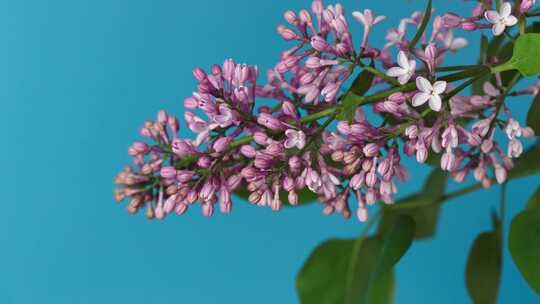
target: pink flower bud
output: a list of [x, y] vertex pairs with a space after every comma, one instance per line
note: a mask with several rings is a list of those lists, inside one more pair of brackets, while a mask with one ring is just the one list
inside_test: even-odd
[[294, 156], [290, 158], [288, 164], [289, 162], [289, 166], [294, 169], [297, 169], [301, 167], [301, 160], [298, 156]]
[[166, 123], [168, 119], [168, 115], [167, 114], [164, 110], [160, 110], [157, 115], [157, 120], [159, 123], [164, 124]]
[[176, 178], [176, 176], [177, 172], [175, 168], [171, 166], [167, 166], [162, 168], [161, 167], [160, 174], [161, 176], [166, 179], [171, 179]]
[[283, 39], [288, 41], [293, 40], [298, 38], [297, 34], [292, 30], [281, 25], [280, 24], [277, 28], [277, 32], [280, 34]]
[[209, 157], [205, 156], [201, 156], [197, 161], [197, 165], [202, 168], [209, 168], [212, 162], [212, 161]]
[[185, 99], [183, 103], [185, 108], [190, 109], [194, 109], [198, 107], [198, 101], [193, 97], [189, 97]]
[[297, 193], [294, 190], [290, 190], [288, 194], [288, 200], [290, 204], [294, 206], [298, 205], [298, 197]]
[[161, 220], [165, 217], [165, 213], [161, 204], [158, 204], [155, 209], [154, 211], [155, 217], [156, 219]]
[[373, 157], [377, 155], [379, 151], [379, 145], [374, 143], [370, 143], [363, 147], [363, 152], [366, 157]]
[[359, 207], [357, 210], [357, 217], [360, 222], [366, 222], [368, 219], [368, 212], [367, 208], [363, 207]]
[[174, 210], [176, 203], [175, 201], [176, 197], [177, 196], [172, 196], [165, 200], [165, 202], [163, 208], [164, 212], [168, 214], [169, 213], [170, 213]]
[[260, 132], [256, 132], [253, 134], [253, 138], [254, 140], [257, 144], [266, 146], [268, 143], [268, 136], [264, 133]]
[[284, 13], [284, 18], [289, 24], [294, 25], [295, 25], [297, 21], [297, 17], [295, 13], [293, 11], [289, 10]]
[[245, 156], [249, 158], [254, 158], [256, 154], [256, 150], [253, 146], [249, 145], [243, 145], [240, 150], [241, 153]]
[[312, 3], [312, 11], [315, 15], [320, 16], [323, 14], [324, 8], [321, 0], [314, 0]]
[[530, 138], [535, 136], [535, 131], [530, 127], [526, 127], [522, 128], [522, 136], [526, 138]]
[[535, 4], [535, 0], [522, 0], [519, 11], [523, 14], [528, 12], [534, 5]]
[[322, 65], [320, 61], [321, 61], [321, 59], [317, 57], [311, 56], [306, 60], [305, 65], [306, 67], [314, 69], [321, 67]]
[[501, 184], [505, 182], [507, 178], [507, 172], [505, 168], [499, 165], [495, 165], [495, 173], [496, 179], [499, 184]]
[[194, 77], [199, 81], [203, 81], [207, 76], [203, 69], [197, 67], [197, 68], [194, 69], [193, 72]]
[[231, 141], [229, 137], [220, 137], [214, 142], [213, 147], [214, 150], [219, 153], [224, 151], [228, 146], [230, 142]]
[[312, 23], [312, 19], [311, 16], [307, 10], [301, 10], [299, 14], [299, 18], [302, 23], [306, 24], [310, 24]]
[[457, 15], [453, 13], [449, 12], [449, 13], [444, 14], [442, 18], [443, 20], [443, 26], [447, 28], [454, 28], [460, 25], [462, 18]]
[[137, 141], [132, 144], [133, 149], [138, 153], [144, 154], [148, 152], [149, 151], [149, 147], [146, 143], [139, 141]]
[[350, 180], [349, 185], [352, 189], [357, 190], [359, 189], [363, 186], [364, 182], [364, 173], [357, 173], [359, 174], [355, 174]]
[[328, 46], [328, 45], [327, 41], [323, 38], [319, 36], [313, 36], [311, 39], [311, 46], [316, 50], [322, 52], [327, 50]]
[[213, 204], [209, 203], [203, 203], [201, 206], [201, 208], [203, 216], [207, 217], [211, 217], [212, 216], [214, 211], [214, 207]]
[[452, 172], [452, 176], [455, 181], [459, 183], [462, 183], [467, 175], [468, 171], [467, 169], [462, 169], [464, 170], [460, 170]]
[[283, 114], [296, 118], [298, 118], [298, 114], [297, 113], [296, 108], [292, 103], [288, 101], [284, 101], [282, 104], [282, 110]]
[[187, 205], [183, 203], [180, 203], [176, 205], [175, 212], [177, 215], [181, 215], [185, 213], [186, 212], [188, 207]]
[[365, 180], [366, 186], [372, 188], [376, 183], [378, 179], [378, 177], [374, 171], [367, 172]]
[[237, 174], [233, 174], [235, 175], [231, 175], [227, 180], [227, 187], [232, 191], [236, 190], [240, 185], [242, 181], [241, 175]]
[[283, 180], [283, 189], [286, 191], [292, 191], [294, 188], [295, 184], [294, 179], [289, 176], [286, 176]]
[[462, 30], [467, 31], [473, 31], [477, 29], [477, 25], [473, 22], [465, 21], [467, 22], [463, 22], [461, 25]]

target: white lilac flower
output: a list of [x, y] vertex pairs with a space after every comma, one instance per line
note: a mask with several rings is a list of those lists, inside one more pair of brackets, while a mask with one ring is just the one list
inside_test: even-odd
[[420, 92], [416, 93], [413, 98], [412, 102], [413, 106], [417, 107], [422, 105], [429, 100], [429, 106], [432, 110], [436, 111], [440, 111], [442, 105], [442, 101], [440, 95], [445, 92], [447, 86], [447, 82], [443, 81], [436, 81], [433, 85], [426, 79], [420, 76], [416, 78], [416, 83], [417, 87]]
[[386, 74], [391, 77], [398, 77], [398, 82], [403, 85], [403, 84], [407, 83], [414, 73], [416, 69], [416, 64], [415, 60], [409, 60], [404, 51], [399, 51], [397, 58], [397, 62], [400, 67], [393, 67], [388, 70]]
[[299, 149], [305, 148], [304, 147], [306, 143], [306, 136], [304, 132], [300, 130], [297, 130], [289, 129], [285, 131], [285, 135], [287, 136], [287, 139], [284, 144], [285, 148], [290, 149], [294, 147], [295, 147]]
[[494, 10], [489, 10], [485, 12], [485, 19], [489, 22], [493, 24], [492, 31], [495, 36], [497, 36], [503, 33], [506, 27], [510, 27], [514, 25], [518, 22], [517, 18], [511, 14], [512, 10], [512, 5], [508, 2], [504, 2], [501, 6], [498, 12]]

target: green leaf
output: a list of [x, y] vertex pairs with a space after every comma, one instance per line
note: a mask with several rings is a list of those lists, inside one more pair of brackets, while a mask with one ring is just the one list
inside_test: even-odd
[[362, 97], [370, 88], [374, 79], [374, 74], [364, 69], [356, 78], [341, 102], [340, 110], [337, 116], [338, 120], [345, 120], [350, 123], [354, 118], [357, 106], [362, 102]]
[[[314, 304], [328, 304], [359, 303], [366, 292], [370, 274], [373, 270], [382, 247], [382, 240], [378, 238], [368, 238], [361, 241], [359, 250], [354, 250], [357, 240], [349, 239], [329, 240], [318, 246], [311, 254], [304, 264], [298, 275], [296, 287], [301, 303]], [[370, 298], [377, 301], [372, 303], [388, 304], [393, 302], [394, 286], [394, 276], [392, 271], [373, 282]], [[352, 273], [351, 282], [348, 282], [349, 272]], [[352, 259], [353, 252], [357, 253]]]
[[489, 43], [488, 38], [484, 35], [482, 33], [481, 37], [480, 46], [480, 56], [479, 63], [481, 64], [485, 64], [487, 63], [488, 51]]
[[[481, 36], [480, 45], [480, 53], [479, 57], [478, 64], [485, 64], [487, 63], [488, 53], [490, 49], [489, 47], [489, 43], [488, 38], [484, 35]], [[473, 96], [474, 95], [484, 95], [483, 88], [483, 84], [490, 79], [491, 75], [486, 75], [473, 82], [471, 87]]]
[[416, 45], [416, 44], [420, 39], [425, 31], [428, 23], [431, 17], [432, 9], [432, 0], [428, 0], [428, 3], [420, 26], [418, 30], [413, 38], [410, 43], [409, 48], [412, 51]]
[[363, 70], [356, 78], [350, 88], [350, 91], [357, 95], [358, 96], [364, 96], [364, 95], [370, 88], [374, 79], [374, 74], [366, 70]]
[[448, 175], [443, 171], [439, 169], [435, 169], [429, 176], [423, 188], [419, 193], [397, 201], [394, 206], [410, 204], [420, 204], [423, 206], [411, 208], [392, 208], [392, 206], [384, 207], [382, 217], [379, 226], [379, 231], [383, 232], [387, 230], [389, 226], [395, 219], [398, 215], [407, 215], [412, 217], [416, 224], [415, 239], [424, 239], [432, 237], [435, 233], [441, 206], [433, 203], [438, 201], [444, 194]]
[[467, 289], [471, 298], [475, 304], [496, 304], [500, 282], [501, 270], [501, 259], [500, 240], [497, 232], [491, 232], [484, 232], [479, 235], [474, 242], [469, 254], [466, 269], [466, 283]]
[[509, 236], [509, 249], [514, 262], [529, 285], [536, 293], [540, 295], [540, 208], [528, 208], [516, 216], [511, 222]]
[[388, 232], [382, 235], [354, 240], [330, 240], [317, 247], [304, 264], [297, 277], [297, 290], [301, 303], [318, 304], [364, 304], [377, 303], [384, 304], [393, 302], [394, 294], [394, 266], [406, 252], [412, 243], [415, 225], [413, 220], [405, 215], [397, 218]]
[[380, 254], [379, 261], [376, 272], [374, 274], [375, 278], [390, 270], [401, 258], [406, 252], [411, 245], [415, 234], [415, 223], [411, 216], [399, 215], [394, 222], [389, 230], [384, 234], [382, 250]]
[[513, 179], [526, 176], [540, 173], [540, 142], [538, 142], [535, 144], [518, 158], [515, 161], [513, 169], [509, 171], [509, 178]]
[[501, 72], [515, 69], [519, 71], [522, 75], [530, 77], [540, 73], [540, 34], [534, 33], [530, 33], [528, 34], [520, 35], [517, 39], [514, 45], [512, 58], [507, 62], [493, 68], [493, 72]]
[[[315, 202], [317, 198], [317, 195], [306, 188], [303, 189], [297, 192], [298, 196], [298, 206], [303, 205], [309, 204]], [[233, 193], [237, 196], [243, 199], [248, 200], [250, 193], [245, 186], [241, 186]], [[282, 206], [286, 207], [291, 206], [288, 202], [288, 193], [284, 191], [280, 191], [280, 198], [283, 203]]]
[[529, 200], [526, 207], [528, 209], [533, 209], [535, 208], [540, 209], [540, 187], [537, 187], [537, 190]]
[[533, 128], [536, 133], [536, 134], [540, 134], [540, 94], [537, 94], [534, 99], [533, 103], [529, 109], [527, 116], [527, 125]]

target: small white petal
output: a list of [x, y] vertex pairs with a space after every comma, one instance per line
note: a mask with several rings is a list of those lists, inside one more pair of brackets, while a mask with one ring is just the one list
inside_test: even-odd
[[416, 62], [413, 58], [413, 60], [410, 60], [408, 64], [409, 64], [409, 71], [414, 72], [416, 69]]
[[407, 74], [407, 71], [404, 69], [400, 67], [393, 67], [388, 70], [387, 69], [386, 75], [390, 76], [391, 77], [397, 77], [402, 75]]
[[497, 23], [493, 26], [492, 31], [495, 36], [497, 36], [503, 33], [506, 27], [505, 24], [498, 22], [500, 23]]
[[491, 23], [497, 23], [500, 18], [500, 16], [498, 12], [491, 10], [487, 11], [486, 11], [484, 15], [486, 20]]
[[429, 97], [429, 105], [431, 109], [437, 112], [439, 112], [441, 109], [442, 103], [441, 99], [439, 95], [433, 95]]
[[441, 94], [445, 92], [447, 85], [446, 81], [438, 81], [434, 83], [433, 87], [433, 91], [437, 94]]
[[505, 20], [505, 25], [509, 27], [514, 25], [517, 24], [518, 20], [515, 16], [508, 16]]
[[374, 25], [379, 23], [385, 20], [386, 18], [386, 16], [380, 16], [376, 17], [373, 23]]
[[416, 107], [419, 106], [423, 105], [429, 99], [431, 95], [427, 93], [422, 92], [418, 92], [420, 93], [415, 94], [412, 100], [412, 105]]
[[284, 143], [285, 148], [290, 149], [297, 145], [297, 143], [295, 139], [293, 138], [288, 138]]
[[402, 85], [406, 84], [410, 79], [411, 77], [412, 76], [408, 73], [406, 73], [398, 77], [398, 82]]
[[419, 90], [423, 92], [430, 93], [433, 89], [432, 85], [431, 84], [428, 80], [421, 76], [420, 76], [416, 78], [416, 85]]
[[462, 48], [468, 45], [468, 41], [466, 39], [462, 38], [457, 38], [451, 42], [450, 49], [453, 50], [457, 50]]
[[500, 17], [506, 17], [510, 16], [512, 9], [512, 7], [510, 3], [508, 2], [504, 2], [501, 6], [499, 12]]
[[409, 67], [409, 61], [405, 52], [401, 51], [398, 54], [397, 58], [397, 62], [401, 68], [408, 69]]
[[366, 25], [366, 21], [364, 16], [361, 12], [355, 11], [352, 14], [353, 18], [354, 18], [358, 21], [364, 25]]

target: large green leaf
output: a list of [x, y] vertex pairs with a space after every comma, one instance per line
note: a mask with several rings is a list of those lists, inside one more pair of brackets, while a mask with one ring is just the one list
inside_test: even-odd
[[[310, 304], [330, 304], [359, 303], [366, 292], [370, 275], [377, 260], [382, 247], [382, 240], [378, 238], [368, 238], [363, 240], [343, 239], [330, 240], [323, 243], [314, 250], [304, 264], [297, 277], [297, 291], [301, 303]], [[394, 276], [392, 271], [381, 277], [373, 283], [371, 295], [372, 299], [378, 299], [373, 303], [389, 304], [393, 302], [394, 286]], [[354, 250], [357, 242], [361, 242], [359, 250]]]
[[530, 33], [528, 34], [520, 35], [517, 39], [514, 45], [512, 58], [506, 62], [494, 68], [493, 71], [500, 72], [511, 70], [518, 70], [523, 75], [528, 77], [537, 75], [540, 71], [540, 34], [536, 33]]
[[318, 304], [362, 304], [379, 303], [384, 304], [393, 302], [394, 286], [393, 266], [399, 261], [411, 245], [414, 233], [414, 222], [410, 217], [402, 216], [397, 219], [387, 233], [367, 238], [362, 238], [355, 240], [330, 240], [317, 247], [307, 260], [299, 273], [297, 280], [297, 290], [301, 303]]
[[435, 233], [440, 211], [440, 205], [434, 203], [438, 201], [444, 194], [446, 186], [447, 174], [443, 171], [437, 168], [429, 176], [423, 188], [419, 193], [397, 201], [394, 206], [398, 207], [399, 205], [416, 204], [421, 205], [420, 207], [404, 208], [394, 208], [391, 206], [384, 206], [382, 218], [379, 225], [379, 231], [383, 232], [387, 230], [389, 226], [395, 219], [398, 215], [407, 215], [412, 217], [416, 224], [415, 239], [424, 239], [432, 237]]
[[529, 200], [527, 204], [527, 209], [533, 209], [535, 208], [540, 209], [540, 187], [537, 187], [537, 190]]
[[536, 134], [540, 134], [540, 94], [537, 94], [534, 99], [533, 102], [530, 107], [527, 116], [527, 125], [533, 128]]
[[496, 304], [500, 282], [501, 270], [501, 261], [500, 238], [497, 232], [492, 231], [490, 232], [484, 232], [479, 235], [474, 242], [468, 258], [466, 270], [466, 285], [470, 296], [474, 304]]
[[536, 293], [540, 295], [540, 208], [527, 208], [513, 219], [510, 226], [509, 241], [509, 249], [514, 262], [529, 285]]

